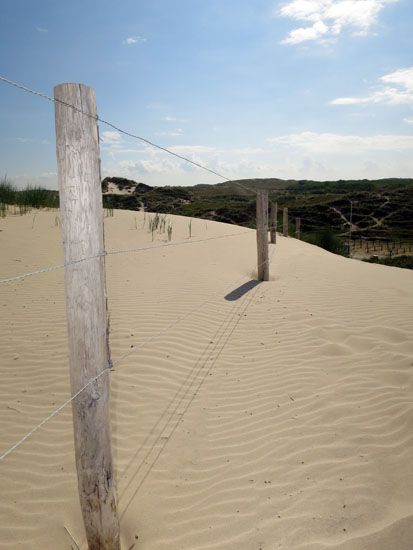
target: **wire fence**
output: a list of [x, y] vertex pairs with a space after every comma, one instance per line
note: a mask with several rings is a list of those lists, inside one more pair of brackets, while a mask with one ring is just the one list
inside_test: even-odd
[[[139, 491], [146, 480], [192, 404], [238, 326], [240, 320], [254, 300], [258, 286], [250, 292], [245, 294], [239, 302], [235, 302], [228, 312], [223, 310], [219, 301], [219, 308], [224, 314], [212, 339], [205, 347], [167, 404], [149, 430], [143, 441], [133, 453], [119, 475], [120, 490], [119, 501], [122, 505], [120, 520], [124, 516]], [[186, 312], [176, 317], [162, 329], [145, 340], [131, 346], [114, 362], [109, 362], [74, 393], [53, 409], [20, 438], [0, 453], [0, 463], [6, 459], [80, 396], [88, 388], [102, 378], [109, 375], [125, 363], [125, 360], [161, 338], [183, 322], [202, 310], [205, 306], [218, 298], [222, 299], [223, 293], [234, 288], [247, 278], [243, 276], [235, 281], [228, 282], [223, 289], [213, 292], [204, 300]], [[0, 279], [0, 285], [7, 285], [22, 281], [28, 278], [64, 269], [83, 263], [109, 256], [133, 254], [186, 245], [195, 245], [218, 239], [233, 239], [251, 235], [251, 230], [238, 232], [204, 238], [107, 251], [54, 266], [47, 266], [37, 270], [6, 277]], [[8, 85], [53, 103], [58, 103], [111, 128], [121, 134], [137, 140], [220, 178], [241, 188], [249, 194], [256, 194], [251, 188], [231, 179], [217, 171], [132, 132], [125, 130], [105, 119], [82, 110], [71, 104], [49, 96], [0, 75], [0, 80]], [[258, 269], [265, 264], [271, 265], [275, 249], [273, 245], [270, 257], [258, 265]], [[288, 217], [283, 227], [288, 236]]]
[[148, 139], [131, 132], [122, 129], [116, 125], [98, 116], [93, 115], [82, 110], [73, 105], [59, 99], [53, 98], [44, 93], [39, 92], [12, 80], [0, 75], [0, 81], [23, 91], [44, 99], [53, 103], [58, 103], [76, 111], [77, 112], [85, 116], [93, 119], [115, 130], [121, 134], [145, 143], [150, 146], [164, 152], [196, 167], [217, 176], [227, 182], [230, 182], [242, 188], [251, 194], [256, 194], [250, 188], [212, 169], [189, 158], [179, 154], [165, 147], [155, 143]]
[[[133, 464], [134, 468], [130, 481], [121, 489], [120, 496], [123, 505], [120, 517], [122, 518], [159, 458], [183, 417], [188, 410], [237, 327], [242, 316], [254, 299], [256, 289], [243, 297], [240, 301], [233, 304], [229, 311], [223, 308], [221, 302], [224, 294], [246, 279], [245, 275], [236, 280], [227, 283], [224, 288], [211, 293], [205, 300], [175, 318], [162, 329], [145, 340], [130, 346], [113, 364], [110, 359], [76, 391], [47, 414], [22, 436], [0, 454], [0, 463], [19, 449], [23, 444], [77, 399], [91, 386], [123, 365], [129, 357], [163, 337], [184, 321], [197, 313], [202, 312], [206, 304], [218, 301], [218, 312], [224, 313], [224, 317], [210, 343], [204, 349], [168, 403], [150, 429], [143, 443], [134, 453], [120, 474], [120, 481], [125, 480]], [[28, 278], [60, 270], [109, 256], [145, 253], [156, 250], [187, 245], [201, 245], [206, 242], [221, 239], [243, 239], [247, 234], [251, 235], [251, 230], [246, 230], [203, 238], [134, 247], [101, 252], [57, 265], [48, 266], [32, 271], [1, 278], [0, 285], [8, 285], [26, 280]], [[102, 118], [86, 112], [71, 104], [36, 91], [0, 75], [2, 82], [53, 103], [58, 103], [81, 114], [105, 125], [128, 137], [139, 140], [198, 168], [215, 175], [227, 182], [232, 182], [247, 192], [255, 195], [253, 190], [237, 181], [232, 180], [219, 172], [157, 144], [135, 133], [129, 132]], [[258, 265], [258, 271], [264, 263], [270, 265], [275, 248], [273, 248], [271, 256]], [[145, 446], [149, 447], [138, 462], [138, 458]], [[129, 491], [132, 481], [134, 487]], [[163, 437], [168, 431], [168, 438]]]
[[[155, 335], [151, 337], [140, 345], [135, 345], [127, 352], [111, 365], [106, 365], [96, 376], [92, 378], [72, 396], [52, 411], [37, 424], [19, 440], [0, 455], [0, 462], [4, 459], [19, 447], [45, 424], [57, 415], [87, 388], [105, 374], [110, 372], [111, 368], [118, 367], [126, 358], [135, 353], [168, 332], [171, 328], [176, 326], [199, 310], [215, 297], [222, 294], [222, 290], [220, 290], [185, 314], [176, 318], [166, 327]], [[248, 231], [239, 233], [208, 238], [192, 242], [195, 244], [211, 240], [245, 235], [252, 233]], [[157, 247], [151, 247], [112, 252], [112, 254], [116, 254], [156, 249], [171, 245], [162, 245]], [[62, 267], [78, 263], [73, 261], [72, 263], [48, 269], [39, 270], [38, 272], [33, 272], [25, 276], [41, 274]], [[242, 277], [227, 287], [232, 289], [246, 277]], [[84, 261], [103, 256], [104, 254], [85, 259], [78, 261]], [[23, 279], [24, 275], [10, 279], [13, 281]], [[182, 243], [172, 243], [175, 244], [191, 244], [187, 241]], [[274, 252], [273, 250], [271, 258]]]
[[62, 269], [81, 263], [102, 257], [120, 254], [148, 251], [161, 248], [178, 246], [190, 244], [194, 244], [219, 239], [238, 236], [249, 232], [246, 231], [241, 233], [232, 233], [232, 234], [209, 237], [205, 239], [201, 239], [182, 241], [173, 243], [169, 242], [164, 244], [120, 250], [105, 252], [70, 262], [53, 266], [46, 267], [36, 271], [21, 274], [11, 277], [0, 279], [0, 284], [13, 283], [29, 277]]
[[[126, 131], [114, 124], [98, 116], [93, 115], [82, 110], [73, 105], [49, 96], [0, 75], [0, 80], [9, 85], [53, 103], [59, 103], [82, 114], [110, 127], [123, 135], [142, 141], [149, 145], [219, 177], [228, 182], [233, 181], [222, 174], [188, 158], [178, 154], [143, 137], [131, 132]], [[54, 266], [49, 266], [38, 270], [0, 279], [0, 284], [6, 284], [20, 281], [33, 276], [51, 272], [84, 262], [106, 256], [148, 251], [165, 247], [169, 247], [200, 243], [212, 240], [240, 236], [250, 232], [246, 231], [231, 234], [174, 243], [167, 243], [160, 245], [139, 247], [130, 249], [110, 251]], [[110, 370], [107, 365], [72, 396], [46, 416], [18, 441], [0, 455], [0, 462], [20, 446], [46, 423], [53, 418], [85, 390], [89, 386]], [[205, 304], [204, 302], [183, 316], [175, 319], [171, 325], [139, 346], [123, 355], [113, 366], [117, 366], [122, 360], [164, 334], [167, 330], [192, 314]], [[233, 182], [251, 194], [255, 192], [238, 182]]]

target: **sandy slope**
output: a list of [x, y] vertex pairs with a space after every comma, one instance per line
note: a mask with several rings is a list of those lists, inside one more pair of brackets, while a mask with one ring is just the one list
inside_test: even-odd
[[[115, 362], [128, 351], [112, 375], [113, 436], [124, 549], [161, 550], [309, 549], [376, 550], [411, 550], [413, 539], [413, 342], [413, 277], [412, 272], [344, 259], [298, 241], [279, 237], [271, 268], [272, 280], [231, 301], [224, 296], [252, 278], [255, 259], [255, 233], [236, 226], [193, 220], [193, 241], [207, 237], [208, 241], [107, 257], [107, 267], [112, 327], [111, 343]], [[0, 451], [8, 448], [69, 395], [62, 269], [0, 287], [1, 326]], [[66, 528], [83, 550], [85, 542], [78, 504], [73, 457], [71, 414], [69, 406], [0, 463], [0, 549], [63, 549], [76, 548]], [[39, 211], [33, 223], [33, 214], [0, 220], [1, 278], [62, 262], [59, 228], [55, 226], [56, 213]], [[105, 219], [108, 251], [152, 244], [139, 213], [116, 211], [114, 217]], [[187, 218], [173, 217], [173, 242], [187, 241]], [[161, 244], [165, 236], [156, 236], [153, 246]]]

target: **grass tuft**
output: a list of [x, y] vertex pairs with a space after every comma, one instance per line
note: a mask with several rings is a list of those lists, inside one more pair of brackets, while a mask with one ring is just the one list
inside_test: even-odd
[[17, 189], [8, 179], [5, 175], [0, 181], [0, 205], [1, 216], [5, 217], [7, 210], [7, 205], [13, 205], [18, 206], [20, 215], [24, 215], [33, 208], [59, 208], [59, 199], [57, 191], [55, 191], [36, 186], [28, 186], [24, 189]]

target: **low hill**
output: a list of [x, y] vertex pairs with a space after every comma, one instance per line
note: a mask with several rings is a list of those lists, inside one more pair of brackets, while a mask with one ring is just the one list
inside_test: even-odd
[[[274, 178], [237, 180], [211, 185], [197, 185], [193, 187], [150, 187], [128, 180], [126, 186], [119, 185], [113, 194], [104, 189], [105, 204], [112, 207], [136, 210], [143, 208], [150, 211], [196, 217], [251, 227], [255, 227], [255, 191], [260, 188], [268, 189], [270, 200], [278, 202], [280, 208], [288, 207], [291, 220], [300, 216], [303, 233], [311, 233], [327, 228], [340, 235], [348, 235], [351, 217], [353, 235], [369, 239], [413, 239], [413, 179], [345, 180], [319, 182], [310, 180], [285, 180]], [[110, 178], [114, 186], [117, 178]]]

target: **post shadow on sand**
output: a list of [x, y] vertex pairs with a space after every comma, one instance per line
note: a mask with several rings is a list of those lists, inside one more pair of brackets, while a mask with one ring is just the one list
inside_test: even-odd
[[235, 301], [239, 299], [258, 285], [260, 284], [260, 280], [250, 280], [231, 292], [225, 296], [225, 300], [231, 301]]

